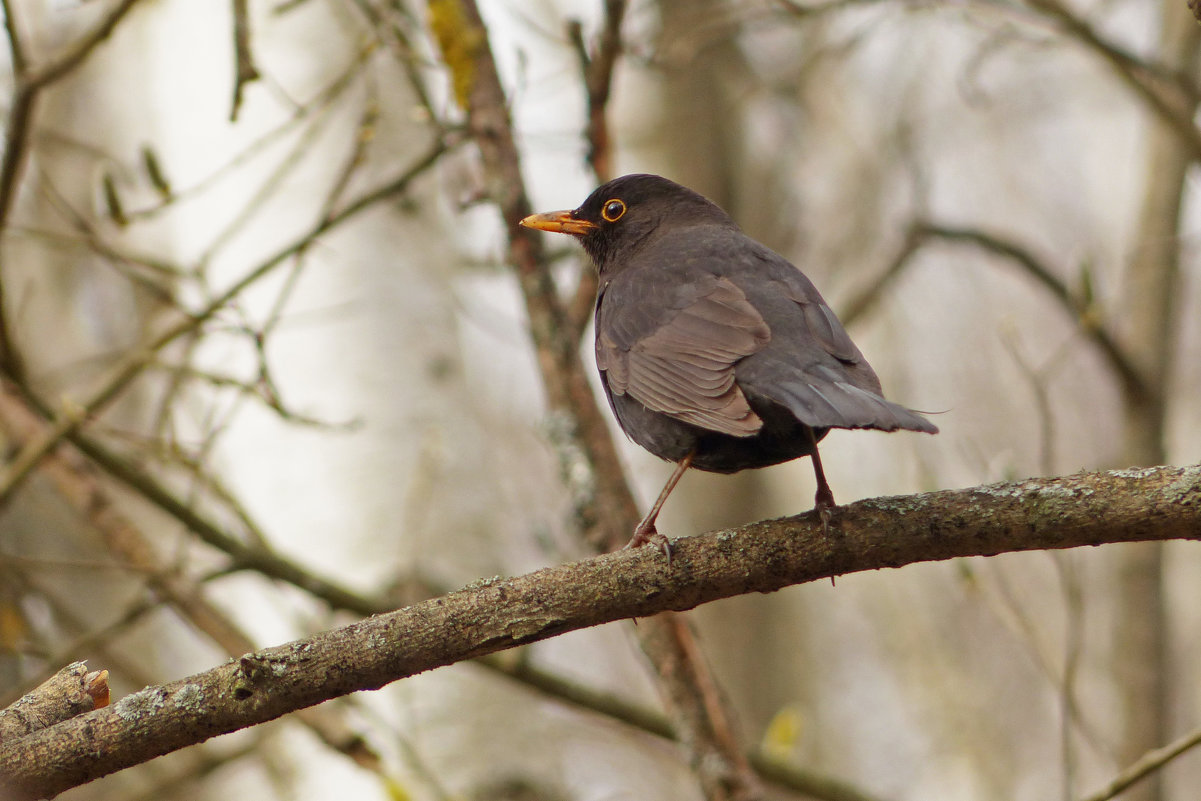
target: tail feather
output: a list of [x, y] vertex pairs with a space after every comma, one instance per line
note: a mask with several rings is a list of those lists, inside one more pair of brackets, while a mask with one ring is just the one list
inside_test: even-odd
[[797, 379], [776, 384], [769, 391], [760, 393], [788, 409], [804, 424], [817, 428], [858, 428], [891, 431], [902, 429], [934, 434], [939, 431], [937, 427], [913, 411], [883, 398], [876, 394], [842, 381], [817, 383]]

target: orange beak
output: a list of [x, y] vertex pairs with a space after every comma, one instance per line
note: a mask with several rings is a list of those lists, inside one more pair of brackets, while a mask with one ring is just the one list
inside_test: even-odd
[[580, 236], [587, 235], [598, 229], [597, 225], [591, 222], [575, 218], [572, 211], [564, 210], [530, 215], [521, 220], [520, 224], [525, 227], [547, 231], [565, 233]]

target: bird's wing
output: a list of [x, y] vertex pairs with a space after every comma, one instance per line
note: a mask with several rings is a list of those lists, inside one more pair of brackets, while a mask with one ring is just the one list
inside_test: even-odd
[[622, 324], [621, 316], [637, 316], [637, 310], [630, 307], [616, 313], [611, 325], [601, 326], [596, 345], [597, 363], [604, 374], [609, 391], [618, 395], [627, 394], [646, 407], [702, 428], [738, 437], [753, 436], [763, 425], [735, 381], [734, 364], [761, 349], [769, 342], [771, 333], [764, 319], [738, 287], [726, 278], [712, 278], [696, 286], [684, 304], [668, 320], [646, 332], [634, 330], [641, 327], [632, 319], [633, 326]]
[[762, 396], [788, 408], [798, 420], [812, 427], [867, 428], [889, 431], [904, 429], [936, 433], [938, 428], [911, 410], [883, 398], [879, 380], [836, 316], [809, 281], [794, 268], [780, 283], [778, 294], [799, 307], [801, 325], [784, 323], [774, 332], [772, 348], [739, 366], [738, 381], [754, 395]]

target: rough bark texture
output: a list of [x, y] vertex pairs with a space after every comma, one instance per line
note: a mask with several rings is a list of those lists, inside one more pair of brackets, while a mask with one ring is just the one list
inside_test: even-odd
[[712, 600], [855, 572], [948, 558], [1153, 539], [1201, 538], [1201, 465], [1091, 473], [857, 502], [837, 510], [828, 537], [813, 512], [677, 541], [670, 567], [656, 549], [622, 551], [513, 578], [482, 581], [457, 592], [326, 632], [313, 638], [262, 650], [198, 675], [135, 693], [110, 706], [0, 745], [0, 774], [13, 796], [44, 797], [222, 733], [274, 719], [295, 710], [452, 663], [599, 624], [671, 610], [683, 611]]
[[84, 662], [74, 662], [60, 670], [42, 684], [0, 712], [0, 742], [12, 740], [53, 725], [88, 711], [108, 705], [107, 671], [89, 671]]

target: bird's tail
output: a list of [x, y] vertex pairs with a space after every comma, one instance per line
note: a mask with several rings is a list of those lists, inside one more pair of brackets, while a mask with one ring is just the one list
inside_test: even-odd
[[885, 431], [908, 430], [933, 434], [938, 433], [938, 427], [913, 411], [883, 398], [877, 394], [842, 381], [818, 384], [798, 379], [779, 382], [762, 394], [786, 408], [803, 423], [815, 428], [874, 429]]

